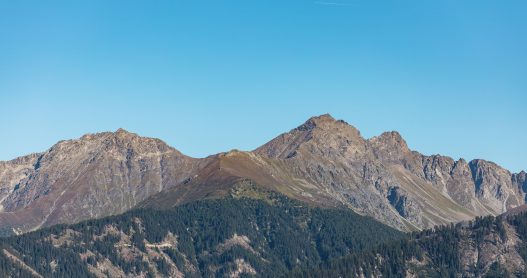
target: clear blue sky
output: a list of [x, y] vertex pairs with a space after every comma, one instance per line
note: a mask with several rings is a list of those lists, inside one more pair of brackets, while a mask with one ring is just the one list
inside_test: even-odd
[[0, 159], [5, 160], [33, 152], [44, 151], [59, 140], [80, 137], [83, 133], [113, 130], [122, 127], [142, 135], [160, 138], [188, 155], [199, 157], [235, 148], [249, 150], [300, 124], [312, 115], [329, 113], [359, 128], [366, 138], [388, 130], [398, 130], [406, 139], [410, 147], [426, 154], [440, 153], [457, 158], [483, 158], [494, 161], [513, 171], [527, 168], [527, 1], [458, 1], [351, 1], [340, 0], [300, 1], [197, 1], [0, 1]]

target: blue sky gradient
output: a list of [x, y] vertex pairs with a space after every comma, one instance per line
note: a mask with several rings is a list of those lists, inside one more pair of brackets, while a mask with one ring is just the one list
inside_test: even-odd
[[388, 130], [399, 130], [411, 148], [427, 154], [439, 153], [457, 158], [483, 158], [494, 161], [513, 171], [527, 169], [527, 50], [527, 1], [328, 1], [4, 1], [0, 1], [0, 161], [33, 152], [44, 151], [59, 140], [79, 137], [85, 133], [112, 130], [122, 127], [145, 136], [158, 137], [188, 155], [199, 157], [232, 149], [252, 150], [279, 134], [297, 126], [313, 115], [328, 113], [359, 128], [366, 138]]

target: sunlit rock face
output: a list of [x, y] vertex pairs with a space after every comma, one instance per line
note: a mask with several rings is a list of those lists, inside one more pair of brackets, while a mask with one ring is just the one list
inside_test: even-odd
[[2, 163], [0, 183], [3, 211], [0, 215], [0, 225], [25, 231], [58, 223], [71, 223], [86, 219], [121, 213], [128, 210], [147, 197], [164, 189], [182, 182], [197, 168], [198, 160], [186, 156], [157, 139], [145, 138], [121, 129], [113, 132], [84, 135], [81, 139], [61, 141], [45, 152]]
[[289, 170], [327, 194], [358, 212], [372, 216], [383, 222], [400, 229], [427, 228], [436, 225], [470, 219], [478, 215], [498, 215], [510, 208], [525, 204], [525, 173], [513, 174], [493, 163], [482, 160], [475, 160], [468, 163], [462, 159], [456, 161], [449, 157], [437, 155], [426, 156], [409, 149], [405, 141], [398, 132], [387, 132], [369, 139], [363, 138], [358, 130], [345, 122], [333, 119], [329, 114], [310, 119], [303, 125], [279, 136], [255, 151], [259, 155], [282, 162]]

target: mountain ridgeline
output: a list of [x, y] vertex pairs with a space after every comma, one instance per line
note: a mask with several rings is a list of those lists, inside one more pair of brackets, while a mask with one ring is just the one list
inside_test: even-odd
[[119, 214], [134, 208], [168, 208], [197, 200], [224, 197], [239, 183], [249, 181], [264, 190], [278, 192], [290, 198], [324, 208], [348, 208], [360, 214], [371, 216], [379, 221], [402, 231], [415, 231], [485, 215], [497, 215], [525, 203], [527, 180], [525, 171], [515, 175], [491, 162], [482, 160], [466, 161], [462, 159], [457, 161], [441, 155], [426, 156], [409, 149], [404, 140], [397, 132], [388, 132], [369, 139], [363, 138], [357, 129], [343, 121], [334, 119], [327, 114], [310, 119], [298, 127], [249, 152], [235, 151], [213, 155], [202, 159], [188, 157], [158, 139], [146, 138], [121, 130], [86, 135], [78, 139], [59, 142], [47, 151], [0, 163], [0, 230], [6, 233], [21, 233], [61, 223], [74, 223], [84, 220]]

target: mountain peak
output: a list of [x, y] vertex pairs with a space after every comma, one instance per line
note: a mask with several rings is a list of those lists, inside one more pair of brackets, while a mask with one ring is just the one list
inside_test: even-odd
[[363, 144], [364, 140], [361, 136], [359, 130], [344, 121], [335, 119], [329, 113], [309, 118], [305, 123], [294, 129], [275, 138], [269, 142], [255, 150], [257, 153], [272, 157], [288, 158], [295, 156], [297, 151], [302, 145], [309, 144], [309, 150], [313, 151], [316, 149], [340, 148], [350, 144]]
[[375, 144], [382, 144], [388, 147], [395, 147], [399, 149], [408, 150], [408, 147], [406, 142], [399, 132], [395, 131], [387, 131], [389, 132], [385, 132], [378, 136], [371, 138], [369, 141]]
[[343, 132], [353, 136], [354, 137], [361, 137], [359, 130], [353, 126], [342, 120], [337, 120], [329, 114], [327, 113], [320, 115], [311, 117], [303, 124], [293, 130], [300, 131], [312, 131], [316, 129], [320, 131], [324, 130], [326, 132], [338, 133]]
[[114, 132], [118, 134], [121, 133], [129, 134], [130, 132], [122, 128], [119, 128]]
[[[89, 133], [85, 134], [77, 140], [84, 141], [96, 140], [98, 139], [107, 138], [108, 136], [113, 137], [124, 137], [128, 136], [141, 137], [135, 133], [130, 132], [122, 128], [118, 128], [115, 132], [109, 131], [93, 133]], [[78, 139], [70, 139], [72, 140], [63, 140], [59, 142], [75, 141]]]
[[378, 136], [368, 139], [368, 141], [374, 149], [376, 156], [384, 160], [399, 160], [403, 158], [406, 154], [410, 152], [406, 142], [398, 131], [390, 131], [389, 132], [385, 132]]
[[328, 113], [320, 115], [317, 116], [314, 116], [308, 119], [308, 122], [316, 122], [314, 123], [321, 122], [336, 122], [336, 120]]
[[92, 156], [96, 154], [103, 154], [106, 156], [121, 159], [126, 159], [130, 158], [130, 153], [141, 155], [157, 156], [167, 152], [172, 152], [178, 155], [184, 155], [168, 145], [160, 139], [147, 137], [143, 137], [135, 133], [130, 132], [122, 128], [120, 128], [113, 132], [109, 131], [94, 133], [88, 133], [77, 139], [62, 140], [55, 144], [46, 152], [44, 161], [53, 157], [63, 159], [67, 158], [71, 160], [80, 159], [85, 159], [85, 156]]
[[314, 116], [310, 118], [303, 124], [297, 128], [298, 130], [305, 131], [311, 130], [315, 128], [315, 127], [319, 127], [325, 125], [331, 125], [337, 123], [337, 119], [336, 121], [330, 114], [322, 114], [324, 115]]
[[122, 128], [118, 128], [115, 132], [111, 133], [116, 137], [121, 138], [144, 138], [149, 139], [151, 138], [139, 136], [138, 134], [128, 131]]
[[39, 156], [31, 156], [11, 168], [25, 171], [16, 175], [10, 174], [8, 183], [4, 182], [6, 176], [2, 168], [0, 168], [0, 221], [0, 228], [12, 225], [25, 231], [58, 223], [73, 223], [82, 220], [126, 211], [151, 194], [159, 191], [168, 186], [178, 184], [190, 176], [199, 160], [185, 156], [159, 139], [140, 136], [122, 129], [112, 132], [103, 132], [92, 134], [86, 134], [80, 138], [60, 141]]

